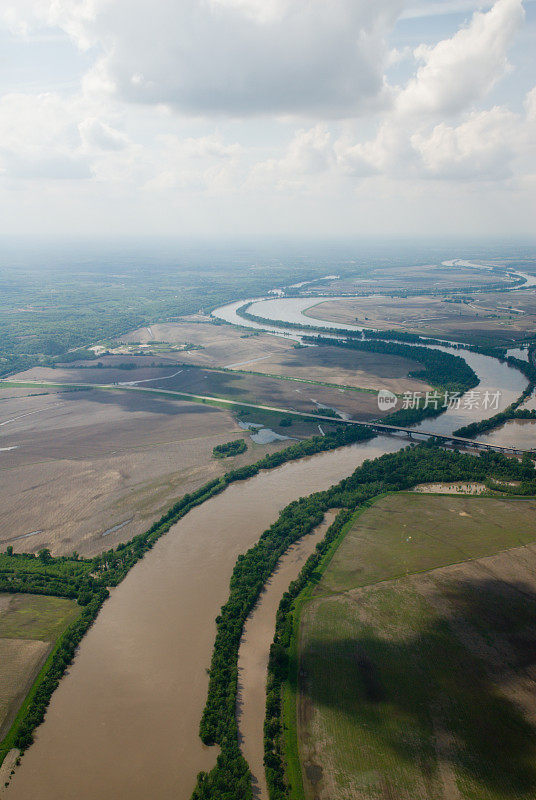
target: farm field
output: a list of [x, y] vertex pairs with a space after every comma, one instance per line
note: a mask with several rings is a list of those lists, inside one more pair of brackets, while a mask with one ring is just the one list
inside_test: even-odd
[[[240, 402], [271, 405], [277, 407], [310, 413], [322, 405], [334, 408], [357, 419], [368, 420], [382, 415], [378, 408], [376, 394], [372, 391], [363, 392], [288, 380], [262, 374], [246, 374], [238, 372], [209, 370], [198, 367], [177, 366], [168, 368], [145, 368], [133, 371], [94, 368], [76, 369], [57, 368], [53, 370], [39, 367], [16, 375], [17, 380], [33, 380], [63, 382], [105, 383], [159, 389], [218, 397]], [[412, 381], [415, 386], [426, 387], [424, 382]]]
[[525, 335], [533, 332], [536, 321], [536, 295], [532, 289], [515, 292], [500, 292], [469, 295], [467, 302], [448, 302], [444, 297], [416, 296], [405, 298], [393, 298], [385, 295], [351, 298], [322, 302], [313, 306], [305, 312], [308, 317], [346, 324], [376, 328], [381, 330], [394, 329], [478, 344], [495, 343], [511, 346], [514, 339], [523, 339]]
[[425, 382], [408, 377], [408, 373], [422, 368], [418, 363], [402, 357], [359, 351], [344, 350], [337, 347], [324, 346], [292, 349], [259, 362], [253, 363], [243, 368], [256, 372], [278, 375], [375, 390], [381, 387], [399, 393], [406, 391], [424, 391], [429, 387]]
[[299, 657], [298, 733], [305, 797], [309, 800], [368, 800], [372, 798], [483, 800], [536, 797], [536, 718], [534, 656], [536, 600], [536, 501], [406, 493], [384, 497], [357, 518], [302, 611], [300, 622]]
[[80, 608], [75, 601], [62, 598], [23, 594], [0, 594], [0, 662], [2, 666], [0, 674], [0, 740], [4, 738], [23, 700], [56, 640], [78, 615]]
[[[424, 388], [423, 382], [409, 378], [408, 373], [420, 367], [417, 363], [401, 357], [361, 352], [341, 352], [340, 348], [328, 347], [318, 348], [312, 347], [296, 348], [293, 342], [281, 337], [247, 332], [230, 326], [201, 323], [185, 322], [159, 324], [137, 330], [121, 338], [121, 342], [139, 342], [147, 354], [134, 356], [106, 355], [98, 358], [107, 368], [130, 359], [133, 364], [148, 366], [154, 361], [217, 367], [268, 374], [370, 389], [381, 387], [397, 392]], [[165, 351], [165, 342], [174, 347], [190, 342], [203, 349]]]
[[[35, 551], [48, 546], [55, 555], [78, 551], [82, 555], [94, 555], [144, 531], [178, 498], [231, 468], [257, 460], [263, 455], [286, 446], [284, 441], [258, 446], [248, 440], [248, 451], [234, 458], [220, 461], [212, 457], [212, 447], [245, 435], [229, 412], [212, 407], [143, 393], [94, 390], [47, 392], [38, 387], [22, 390], [7, 386], [0, 389], [0, 497], [3, 512], [0, 528], [0, 550], [11, 544], [15, 551]], [[291, 427], [292, 435], [300, 435], [300, 427]], [[308, 431], [319, 432], [311, 424]]]
[[[121, 337], [117, 342], [130, 344], [139, 342], [143, 349], [176, 358], [181, 361], [208, 367], [228, 367], [234, 364], [244, 362], [253, 362], [257, 359], [273, 355], [284, 354], [292, 351], [294, 342], [282, 337], [265, 334], [256, 334], [245, 328], [241, 329], [230, 325], [217, 324], [206, 321], [182, 321], [178, 323], [159, 323], [135, 330]], [[183, 345], [189, 343], [201, 348], [183, 351], [165, 352], [165, 343], [174, 346]], [[200, 316], [199, 320], [207, 319]]]
[[[484, 288], [491, 284], [498, 284], [503, 283], [507, 285], [512, 282], [502, 273], [496, 273], [486, 270], [458, 265], [452, 267], [430, 264], [428, 265], [407, 265], [401, 266], [391, 265], [387, 267], [375, 267], [367, 271], [366, 276], [356, 278], [348, 277], [311, 287], [310, 292], [320, 294], [327, 290], [335, 294], [347, 292], [366, 291], [398, 291], [402, 289], [412, 291], [424, 289], [439, 289], [443, 291], [458, 287], [469, 286]], [[496, 266], [504, 269], [504, 262], [497, 262]]]

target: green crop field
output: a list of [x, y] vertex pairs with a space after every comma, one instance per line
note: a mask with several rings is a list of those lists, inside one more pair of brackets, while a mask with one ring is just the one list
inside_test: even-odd
[[28, 692], [52, 648], [59, 637], [80, 613], [80, 606], [72, 599], [26, 594], [0, 594], [0, 740], [6, 734]]
[[80, 608], [76, 601], [65, 598], [26, 594], [10, 595], [10, 604], [4, 613], [0, 613], [0, 638], [55, 641], [58, 637], [79, 614]]
[[298, 741], [304, 788], [296, 787], [294, 796], [317, 800], [364, 800], [382, 798], [393, 800], [505, 800], [509, 798], [536, 798], [536, 685], [533, 674], [536, 657], [536, 548], [535, 501], [402, 493], [384, 497], [357, 518], [302, 611], [300, 620], [297, 713]]
[[536, 500], [508, 500], [467, 496], [433, 495], [401, 493], [383, 497], [358, 518], [344, 539], [317, 589], [317, 593], [338, 592], [413, 573], [492, 554], [500, 550], [536, 541]]

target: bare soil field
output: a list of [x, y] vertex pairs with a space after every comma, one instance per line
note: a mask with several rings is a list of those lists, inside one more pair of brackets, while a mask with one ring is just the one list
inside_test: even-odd
[[327, 288], [330, 292], [337, 293], [371, 291], [377, 290], [384, 291], [416, 290], [425, 289], [439, 289], [447, 291], [451, 289], [466, 286], [484, 288], [488, 285], [502, 283], [508, 285], [512, 282], [503, 274], [481, 269], [458, 266], [451, 267], [432, 265], [423, 266], [385, 267], [378, 267], [370, 271], [366, 278], [346, 279], [337, 280], [308, 289], [312, 293], [322, 294]]
[[10, 639], [0, 638], [0, 740], [5, 737], [16, 715], [19, 708], [41, 668], [51, 648], [50, 643], [36, 640]]
[[[189, 364], [210, 367], [221, 367], [344, 385], [360, 388], [387, 388], [395, 392], [424, 389], [424, 383], [407, 378], [409, 372], [417, 368], [418, 364], [404, 358], [357, 352], [343, 352], [338, 348], [296, 348], [292, 342], [281, 337], [254, 333], [225, 325], [186, 322], [157, 324], [139, 329], [123, 337], [119, 342], [138, 342], [149, 348], [144, 355], [104, 355], [97, 358], [106, 368], [98, 377], [104, 379], [106, 375], [112, 380], [138, 380], [141, 376], [140, 370], [123, 371], [117, 375], [111, 368], [120, 364], [130, 363], [139, 367], [149, 368], [155, 364]], [[160, 348], [164, 342], [176, 347], [189, 342], [203, 348], [199, 350], [166, 351]], [[91, 362], [69, 364], [68, 370], [78, 366], [91, 366]]]
[[[310, 412], [322, 405], [335, 408], [357, 419], [368, 420], [382, 415], [378, 408], [376, 396], [373, 392], [362, 392], [293, 381], [262, 374], [246, 374], [238, 372], [206, 370], [198, 367], [181, 367], [177, 366], [166, 368], [145, 368], [133, 371], [91, 368], [83, 369], [58, 368], [54, 370], [38, 367], [16, 375], [16, 380], [95, 383], [103, 383], [166, 390], [228, 399], [238, 402], [270, 405], [280, 408]], [[422, 382], [414, 381], [419, 388], [427, 386]]]
[[418, 363], [402, 357], [347, 350], [336, 347], [308, 347], [296, 349], [295, 348], [241, 368], [266, 374], [281, 375], [289, 377], [369, 389], [385, 388], [397, 393], [408, 391], [426, 391], [429, 386], [422, 381], [407, 377], [408, 373], [423, 368]]
[[92, 390], [41, 394], [38, 388], [28, 389], [29, 396], [12, 397], [13, 388], [5, 387], [0, 392], [0, 432], [0, 500], [2, 507], [0, 546], [3, 550], [8, 543], [17, 551], [35, 552], [46, 546], [57, 555], [76, 551], [83, 555], [93, 555], [128, 539], [144, 530], [183, 494], [196, 488], [232, 467], [255, 461], [264, 454], [286, 446], [285, 441], [262, 446], [249, 443], [247, 452], [232, 459], [215, 460], [212, 456], [212, 447], [245, 435], [230, 413], [216, 408], [142, 393]]
[[202, 350], [177, 351], [173, 354], [175, 359], [189, 363], [213, 367], [226, 367], [236, 363], [244, 362], [248, 363], [267, 356], [284, 353], [292, 349], [292, 343], [284, 338], [266, 334], [256, 334], [245, 328], [240, 329], [230, 325], [221, 325], [199, 322], [182, 322], [180, 323], [162, 323], [138, 329], [122, 337], [120, 341], [130, 343], [139, 342], [146, 346], [156, 342], [166, 342], [173, 345], [189, 343], [202, 347]]
[[346, 324], [376, 328], [382, 330], [390, 329], [403, 330], [415, 333], [474, 343], [488, 342], [493, 337], [495, 343], [511, 344], [515, 340], [534, 330], [536, 315], [532, 313], [520, 314], [513, 309], [518, 307], [518, 296], [526, 293], [520, 291], [516, 293], [499, 293], [491, 295], [477, 295], [468, 302], [447, 302], [442, 298], [424, 296], [405, 298], [390, 298], [386, 296], [362, 297], [323, 302], [305, 311], [308, 317]]
[[78, 615], [80, 610], [75, 601], [60, 598], [20, 594], [15, 595], [3, 594], [0, 598], [0, 740], [4, 738], [20, 706], [57, 638]]
[[409, 800], [500, 800], [536, 797], [536, 664], [533, 645], [536, 638], [536, 556], [535, 501], [402, 494], [384, 498], [359, 517], [340, 547], [301, 617], [298, 722], [305, 797], [309, 800], [367, 800], [374, 798]]

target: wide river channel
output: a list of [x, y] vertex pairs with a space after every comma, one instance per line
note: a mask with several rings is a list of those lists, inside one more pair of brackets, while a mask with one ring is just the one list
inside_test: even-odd
[[[53, 696], [44, 723], [38, 728], [34, 745], [27, 751], [5, 796], [14, 800], [148, 800], [189, 800], [198, 771], [211, 768], [218, 750], [202, 746], [197, 733], [208, 684], [207, 674], [215, 633], [214, 621], [228, 594], [229, 579], [237, 556], [251, 546], [291, 500], [328, 487], [348, 475], [364, 460], [394, 451], [408, 443], [405, 438], [377, 436], [374, 440], [287, 464], [230, 487], [191, 512], [168, 532], [112, 593], [81, 645], [76, 659]], [[527, 386], [523, 374], [491, 358], [459, 350], [482, 380], [478, 391], [500, 391], [503, 408]], [[497, 413], [491, 410], [461, 408], [424, 424], [422, 429], [450, 432], [462, 424]], [[214, 312], [229, 319], [242, 301]], [[297, 298], [296, 314], [304, 310], [303, 298]], [[255, 327], [239, 317], [228, 321]]]

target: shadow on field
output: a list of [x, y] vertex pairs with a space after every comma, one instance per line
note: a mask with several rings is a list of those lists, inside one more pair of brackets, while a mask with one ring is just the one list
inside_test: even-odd
[[104, 405], [120, 407], [124, 412], [144, 412], [160, 415], [202, 414], [219, 410], [208, 404], [204, 405], [200, 402], [191, 402], [185, 405], [186, 401], [177, 396], [176, 400], [143, 392], [90, 389], [86, 391], [63, 392], [61, 395], [62, 401], [75, 401], [86, 400]]
[[[438, 759], [464, 781], [500, 797], [536, 797], [536, 730], [533, 721], [536, 715], [536, 595], [530, 586], [489, 579], [442, 584], [433, 605], [437, 612], [423, 622], [413, 610], [400, 605], [400, 636], [383, 636], [371, 626], [370, 594], [363, 635], [356, 638], [312, 638], [302, 653], [300, 667], [301, 719], [306, 725], [313, 708], [331, 707], [358, 729], [359, 742], [347, 742], [347, 750], [361, 746], [361, 735], [371, 753], [371, 770], [381, 762], [388, 772], [396, 761], [411, 764], [426, 777], [436, 775]], [[355, 597], [356, 616], [359, 616], [360, 596]], [[330, 604], [330, 619], [334, 619], [334, 606]], [[396, 773], [388, 776], [396, 787]]]

